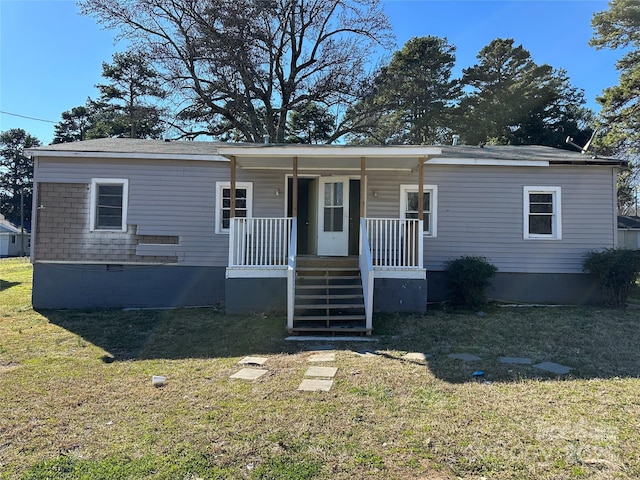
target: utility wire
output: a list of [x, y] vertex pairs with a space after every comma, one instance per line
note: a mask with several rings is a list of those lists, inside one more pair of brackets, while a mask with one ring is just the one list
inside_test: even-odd
[[22, 118], [32, 120], [55, 124], [59, 122], [54, 121], [37, 118], [32, 117], [13, 113], [8, 112], [4, 111], [0, 111], [1, 114], [4, 114]]

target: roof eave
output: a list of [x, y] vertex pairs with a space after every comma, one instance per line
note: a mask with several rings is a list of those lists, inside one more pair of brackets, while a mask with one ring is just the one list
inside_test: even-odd
[[223, 162], [228, 162], [229, 158], [219, 155], [185, 154], [173, 153], [151, 153], [129, 152], [82, 151], [64, 150], [25, 149], [23, 153], [27, 156], [36, 157], [81, 158], [98, 158], [121, 159], [180, 160], [200, 161]]

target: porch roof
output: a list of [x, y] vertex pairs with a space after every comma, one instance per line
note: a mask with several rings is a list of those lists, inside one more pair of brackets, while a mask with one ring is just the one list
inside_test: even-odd
[[421, 146], [376, 146], [310, 145], [227, 145], [218, 147], [218, 154], [227, 157], [235, 157], [237, 166], [244, 169], [260, 169], [291, 170], [293, 159], [297, 158], [298, 170], [359, 170], [361, 166], [361, 159], [365, 158], [367, 170], [412, 170], [417, 168], [420, 158], [428, 159], [441, 155], [443, 150], [439, 147]]

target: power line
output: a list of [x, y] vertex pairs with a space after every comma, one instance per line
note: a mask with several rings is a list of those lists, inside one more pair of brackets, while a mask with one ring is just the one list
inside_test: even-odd
[[32, 120], [43, 122], [55, 124], [59, 122], [54, 121], [37, 118], [32, 117], [13, 113], [8, 112], [4, 111], [0, 111], [1, 114], [5, 114], [8, 115], [22, 118]]

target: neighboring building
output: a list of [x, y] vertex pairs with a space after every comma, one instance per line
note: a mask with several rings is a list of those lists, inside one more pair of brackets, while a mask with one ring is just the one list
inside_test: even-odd
[[584, 252], [617, 245], [616, 176], [620, 162], [542, 146], [389, 146], [385, 147], [229, 144], [208, 142], [170, 142], [124, 139], [101, 139], [29, 149], [35, 164], [32, 260], [34, 264], [33, 303], [35, 308], [150, 307], [224, 304], [228, 312], [287, 310], [290, 331], [331, 330], [371, 331], [372, 311], [425, 311], [427, 303], [444, 300], [446, 294], [445, 261], [464, 255], [482, 255], [499, 268], [490, 295], [499, 301], [544, 303], [587, 303], [598, 299], [598, 288], [581, 267]]
[[634, 249], [640, 249], [640, 217], [636, 216], [618, 216], [618, 241], [617, 246], [621, 248]]
[[23, 256], [29, 256], [30, 240], [30, 235], [27, 231], [21, 232], [21, 229], [6, 220], [4, 216], [0, 214], [0, 258]]

